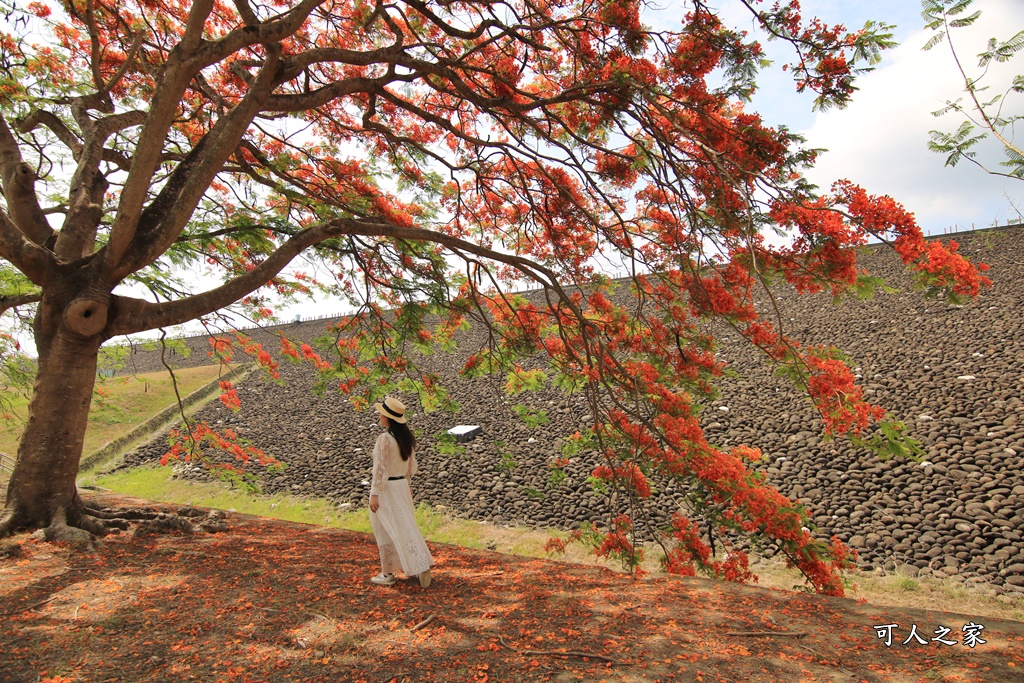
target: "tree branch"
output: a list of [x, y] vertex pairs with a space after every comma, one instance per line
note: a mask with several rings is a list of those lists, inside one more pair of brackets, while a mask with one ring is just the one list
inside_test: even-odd
[[369, 51], [359, 51], [340, 48], [320, 48], [307, 50], [286, 60], [286, 74], [292, 74], [292, 79], [309, 66], [316, 63], [335, 62], [349, 65], [364, 66], [382, 63], [393, 63], [402, 51], [394, 46], [390, 46]]
[[361, 220], [348, 218], [330, 221], [307, 229], [287, 241], [254, 269], [212, 290], [172, 302], [154, 303], [127, 297], [113, 296], [110, 321], [104, 333], [105, 338], [180, 324], [228, 306], [265, 285], [290, 263], [293, 258], [309, 247], [325, 240], [345, 235], [384, 237], [439, 244], [455, 251], [469, 253], [512, 266], [531, 279], [556, 289], [560, 295], [564, 295], [554, 273], [541, 265], [518, 255], [503, 253], [439, 232], [422, 228], [409, 228], [370, 219]]
[[17, 130], [23, 134], [31, 132], [40, 125], [47, 127], [71, 152], [76, 161], [81, 152], [82, 144], [78, 137], [61, 119], [50, 111], [40, 110], [35, 110], [18, 123]]
[[214, 126], [193, 149], [186, 159], [176, 167], [162, 190], [141, 215], [133, 240], [129, 248], [130, 256], [110, 270], [110, 276], [115, 282], [156, 260], [179, 236], [211, 182], [234, 152], [249, 126], [271, 94], [280, 70], [280, 46], [276, 44], [267, 47], [268, 57], [249, 90], [239, 103], [226, 115], [220, 118]]
[[278, 43], [299, 30], [312, 11], [322, 4], [325, 0], [303, 0], [300, 4], [275, 18], [257, 25], [244, 27], [232, 31], [219, 40], [207, 42], [196, 57], [203, 62], [203, 67], [219, 62], [251, 45]]
[[101, 60], [101, 51], [97, 26], [96, 25], [94, 11], [94, 0], [87, 0], [83, 20], [87, 27], [90, 41], [91, 55], [90, 63], [94, 84], [98, 92], [104, 92], [104, 84], [100, 70]]
[[105, 142], [108, 137], [131, 127], [142, 125], [145, 121], [146, 113], [139, 110], [134, 110], [104, 117], [96, 123], [96, 135]]
[[[118, 208], [104, 256], [105, 267], [115, 281], [145, 264], [151, 257], [149, 248], [141, 258], [136, 255], [131, 266], [122, 263], [128, 249], [136, 239], [152, 178], [162, 160], [166, 136], [175, 118], [182, 95], [195, 76], [205, 68], [226, 58], [246, 47], [259, 43], [269, 45], [279, 42], [299, 29], [310, 14], [323, 0], [306, 0], [277, 18], [255, 27], [249, 26], [232, 31], [217, 41], [203, 41], [202, 36], [205, 22], [213, 8], [212, 0], [203, 0], [192, 5], [187, 28], [181, 42], [173, 48], [165, 64], [132, 160], [131, 170], [122, 190]], [[172, 229], [165, 235], [171, 243], [177, 236]], [[229, 146], [232, 151], [237, 145], [236, 141]]]
[[268, 99], [266, 106], [262, 108], [262, 113], [286, 113], [301, 112], [320, 107], [338, 98], [358, 93], [383, 93], [385, 85], [395, 82], [411, 82], [421, 77], [416, 74], [400, 76], [390, 71], [386, 76], [374, 79], [361, 77], [350, 78], [332, 83], [307, 93], [288, 95], [274, 95]]
[[95, 122], [83, 120], [82, 127], [83, 141], [76, 158], [77, 166], [70, 183], [68, 211], [54, 249], [58, 257], [70, 259], [79, 258], [92, 252], [94, 248], [95, 237], [103, 212], [102, 207], [104, 195], [109, 185], [100, 170], [101, 162], [108, 156], [105, 144], [109, 136], [130, 127], [142, 124], [146, 118], [143, 112], [135, 110], [103, 117]]
[[38, 303], [41, 299], [41, 293], [28, 293], [28, 294], [4, 296], [0, 296], [0, 315], [13, 308], [32, 303]]
[[53, 234], [38, 202], [34, 186], [36, 178], [35, 170], [22, 160], [19, 146], [4, 118], [0, 114], [0, 180], [10, 216], [11, 223], [33, 242], [39, 245], [45, 244]]
[[10, 262], [32, 282], [42, 287], [47, 285], [51, 281], [56, 269], [56, 260], [52, 252], [28, 240], [3, 210], [0, 210], [0, 256]]
[[259, 22], [248, 0], [234, 0], [234, 4], [243, 22], [247, 27], [254, 26], [258, 26]]
[[109, 94], [112, 90], [126, 74], [130, 66], [142, 45], [145, 35], [141, 30], [134, 38], [127, 54], [124, 62], [103, 88], [103, 92]]
[[185, 32], [181, 40], [180, 47], [185, 51], [190, 52], [197, 49], [201, 43], [206, 21], [209, 16], [212, 12], [214, 5], [213, 0], [200, 0], [197, 2], [192, 3], [187, 22]]
[[192, 4], [185, 34], [179, 44], [173, 48], [156, 83], [156, 89], [133, 156], [130, 171], [121, 192], [116, 214], [104, 255], [104, 264], [107, 270], [113, 270], [122, 259], [136, 233], [139, 219], [148, 196], [153, 176], [162, 161], [166, 136], [176, 116], [181, 98], [193, 77], [205, 66], [195, 58], [196, 51], [200, 48], [205, 21], [213, 9], [213, 0], [203, 0]]

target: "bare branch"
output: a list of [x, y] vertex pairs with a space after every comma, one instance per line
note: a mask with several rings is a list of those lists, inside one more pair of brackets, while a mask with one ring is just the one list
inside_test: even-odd
[[234, 4], [246, 27], [251, 27], [258, 26], [259, 22], [248, 0], [234, 0]]
[[0, 296], [0, 315], [13, 308], [20, 306], [41, 301], [41, 293], [30, 293], [20, 295]]
[[103, 92], [109, 94], [125, 75], [133, 62], [145, 38], [145, 33], [141, 31], [134, 38], [127, 54], [124, 62], [103, 88]]
[[17, 128], [19, 132], [25, 134], [31, 132], [40, 125], [47, 127], [72, 153], [73, 157], [77, 159], [81, 153], [82, 143], [76, 134], [57, 116], [51, 112], [43, 110], [35, 110], [19, 122]]

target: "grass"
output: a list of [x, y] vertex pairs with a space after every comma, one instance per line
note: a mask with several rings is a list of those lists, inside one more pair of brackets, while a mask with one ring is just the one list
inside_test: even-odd
[[[249, 494], [220, 483], [193, 482], [174, 478], [172, 467], [149, 466], [102, 475], [97, 474], [84, 476], [80, 483], [85, 486], [94, 485], [120, 493], [154, 501], [221, 509], [296, 522], [372, 533], [366, 508], [345, 508], [325, 499], [281, 494], [266, 496]], [[491, 550], [534, 557], [544, 557], [544, 544], [555, 532], [515, 528], [504, 528], [450, 516], [444, 508], [420, 504], [416, 509], [417, 523], [428, 540], [471, 548]], [[582, 561], [582, 554], [571, 556]]]
[[[222, 509], [291, 521], [371, 533], [367, 510], [363, 508], [343, 507], [324, 499], [285, 495], [263, 496], [248, 494], [219, 483], [201, 483], [175, 479], [171, 467], [145, 467], [106, 475], [89, 475], [82, 482], [148, 500]], [[855, 572], [849, 577], [854, 585], [846, 592], [848, 597], [881, 606], [908, 607], [944, 611], [953, 608], [962, 613], [1024, 622], [1024, 598], [994, 595], [991, 589], [984, 586], [967, 586], [953, 581], [869, 572]], [[417, 509], [417, 523], [429, 541], [531, 557], [538, 557], [618, 568], [615, 564], [600, 561], [578, 545], [569, 545], [564, 556], [550, 557], [543, 548], [550, 537], [566, 538], [567, 534], [561, 531], [499, 526], [456, 518], [440, 505], [434, 508], [422, 503]], [[758, 586], [789, 591], [803, 583], [796, 571], [775, 560], [763, 560], [752, 568], [760, 577]], [[660, 571], [654, 550], [650, 548], [642, 569], [651, 572]]]
[[[847, 597], [864, 600], [873, 605], [941, 611], [955, 611], [959, 613], [1018, 621], [1024, 621], [1024, 596], [996, 595], [994, 589], [983, 584], [968, 585], [949, 579], [940, 579], [932, 577], [913, 578], [877, 570], [852, 572], [848, 578], [854, 585], [846, 590]], [[763, 562], [751, 568], [761, 578], [758, 585], [771, 588], [792, 589], [794, 573], [777, 562]]]
[[[175, 403], [176, 399], [170, 375], [166, 371], [110, 378], [97, 381], [97, 389], [106, 395], [93, 397], [83, 454], [88, 455], [112, 440], [116, 439], [161, 410]], [[12, 419], [0, 423], [0, 451], [13, 455], [16, 451], [28, 415], [28, 400], [20, 396], [10, 396], [11, 405], [7, 411], [13, 415]], [[224, 372], [218, 365], [175, 370], [179, 392], [182, 398], [215, 379]]]

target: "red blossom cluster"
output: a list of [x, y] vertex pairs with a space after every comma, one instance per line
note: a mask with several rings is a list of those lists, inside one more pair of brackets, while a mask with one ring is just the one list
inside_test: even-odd
[[[254, 458], [259, 465], [266, 467], [281, 466], [280, 462], [260, 449], [242, 441], [234, 430], [226, 429], [221, 432], [215, 431], [202, 421], [191, 426], [184, 433], [179, 429], [172, 430], [170, 434], [171, 447], [163, 456], [160, 461], [163, 466], [173, 461], [182, 460], [187, 463], [198, 462], [210, 462], [204, 451], [204, 446], [216, 449], [234, 456], [235, 460], [244, 466]], [[243, 473], [244, 467], [221, 465], [222, 469], [230, 466], [234, 472]]]
[[240, 399], [237, 392], [230, 381], [220, 381], [219, 385], [223, 393], [218, 397], [223, 405], [233, 411], [238, 411], [241, 407]]
[[893, 247], [904, 263], [912, 266], [924, 286], [948, 291], [954, 295], [975, 297], [983, 287], [991, 286], [991, 280], [978, 272], [990, 269], [985, 263], [972, 264], [958, 252], [959, 245], [951, 239], [947, 244], [937, 240], [926, 240], [912, 215], [890, 197], [877, 197], [869, 195], [861, 188], [847, 181], [835, 183], [836, 200], [845, 203], [852, 217], [851, 222], [859, 226], [866, 232], [878, 238], [891, 238]]
[[649, 498], [651, 494], [650, 484], [638, 466], [631, 461], [614, 467], [599, 466], [591, 473], [598, 479], [618, 484], [641, 499]]
[[870, 405], [863, 400], [863, 389], [857, 385], [853, 374], [845, 362], [829, 357], [812, 353], [803, 356], [810, 372], [807, 382], [809, 395], [824, 418], [826, 431], [830, 434], [834, 433], [860, 435], [872, 421], [880, 421], [885, 417], [885, 411], [880, 407]]

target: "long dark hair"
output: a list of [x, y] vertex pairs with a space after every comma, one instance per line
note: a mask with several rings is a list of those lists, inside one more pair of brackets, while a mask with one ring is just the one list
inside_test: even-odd
[[388, 431], [395, 439], [398, 444], [402, 460], [407, 461], [412, 454], [416, 446], [416, 440], [407, 424], [399, 423], [387, 417], [389, 423], [388, 427]]

